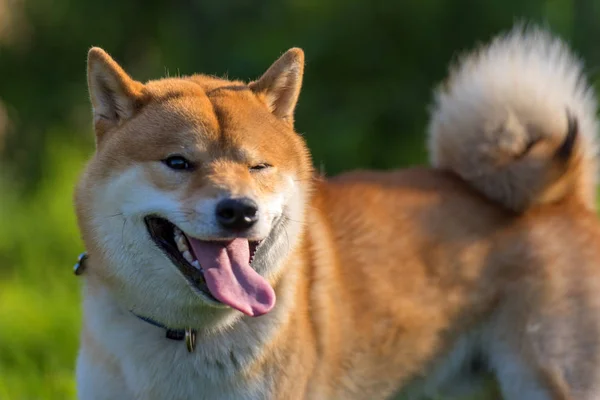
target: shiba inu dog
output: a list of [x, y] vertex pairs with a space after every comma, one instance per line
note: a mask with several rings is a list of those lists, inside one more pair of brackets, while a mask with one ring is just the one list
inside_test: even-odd
[[78, 220], [88, 255], [84, 279], [84, 319], [77, 368], [78, 396], [84, 399], [384, 399], [399, 393], [412, 397], [450, 392], [465, 374], [492, 373], [506, 399], [600, 399], [600, 229], [594, 212], [597, 158], [595, 98], [583, 75], [580, 63], [561, 41], [536, 28], [516, 28], [461, 59], [435, 95], [428, 135], [432, 166], [388, 172], [357, 171], [326, 179], [315, 174], [306, 144], [294, 130], [294, 111], [303, 77], [304, 54], [299, 48], [287, 51], [256, 81], [245, 83], [201, 75], [136, 82], [103, 49], [91, 48], [88, 59], [88, 77], [97, 147], [77, 187], [75, 198]]

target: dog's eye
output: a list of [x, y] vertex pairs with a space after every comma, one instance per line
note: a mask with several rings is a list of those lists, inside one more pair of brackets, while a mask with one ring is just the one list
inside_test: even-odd
[[271, 165], [267, 163], [261, 163], [250, 167], [250, 170], [254, 172], [255, 171], [260, 171], [271, 167]]
[[184, 157], [179, 155], [172, 155], [162, 161], [165, 165], [174, 170], [190, 170], [193, 168], [193, 164]]

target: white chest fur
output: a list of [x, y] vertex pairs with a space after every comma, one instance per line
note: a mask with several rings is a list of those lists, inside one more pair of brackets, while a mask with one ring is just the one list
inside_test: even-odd
[[[84, 303], [86, 333], [98, 347], [86, 348], [84, 340], [78, 361], [77, 374], [79, 399], [199, 399], [268, 399], [270, 391], [269, 377], [252, 368], [257, 361], [277, 322], [277, 312], [258, 319], [239, 319], [232, 328], [225, 331], [208, 335], [199, 334], [196, 348], [193, 353], [188, 352], [184, 342], [167, 339], [164, 330], [141, 320], [119, 307], [105, 291], [91, 295], [87, 294]], [[98, 351], [103, 353], [100, 357]]]

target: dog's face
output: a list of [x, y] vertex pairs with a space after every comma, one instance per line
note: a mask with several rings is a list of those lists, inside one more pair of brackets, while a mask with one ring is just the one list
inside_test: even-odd
[[152, 81], [146, 84], [134, 81], [101, 49], [91, 49], [88, 62], [88, 77], [95, 122], [97, 150], [77, 188], [76, 204], [83, 237], [91, 257], [102, 261], [93, 264], [94, 273], [110, 284], [131, 310], [175, 326], [197, 322], [234, 308], [252, 317], [269, 312], [275, 303], [274, 285], [281, 273], [283, 262], [299, 236], [312, 173], [311, 163], [304, 141], [293, 131], [293, 112], [300, 89], [303, 67], [303, 53], [297, 49], [288, 50], [258, 81], [247, 84], [200, 76]]

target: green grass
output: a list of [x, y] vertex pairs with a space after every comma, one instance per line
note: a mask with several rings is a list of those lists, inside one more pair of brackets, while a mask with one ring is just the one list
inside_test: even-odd
[[8, 174], [0, 175], [0, 304], [0, 399], [20, 400], [39, 399], [75, 399], [74, 364], [78, 343], [78, 334], [80, 321], [79, 284], [72, 272], [72, 267], [82, 246], [79, 240], [71, 200], [75, 180], [85, 157], [80, 151], [66, 147], [48, 149], [48, 168], [41, 183], [34, 192], [27, 196], [20, 195], [16, 185]]
[[80, 150], [63, 146], [48, 149], [47, 169], [43, 180], [34, 192], [26, 196], [21, 195], [9, 174], [0, 172], [0, 393], [0, 400], [62, 400], [75, 399], [74, 367], [78, 344], [78, 335], [80, 323], [80, 284], [72, 272], [72, 267], [82, 249], [73, 212], [72, 197], [74, 183], [87, 155]]

